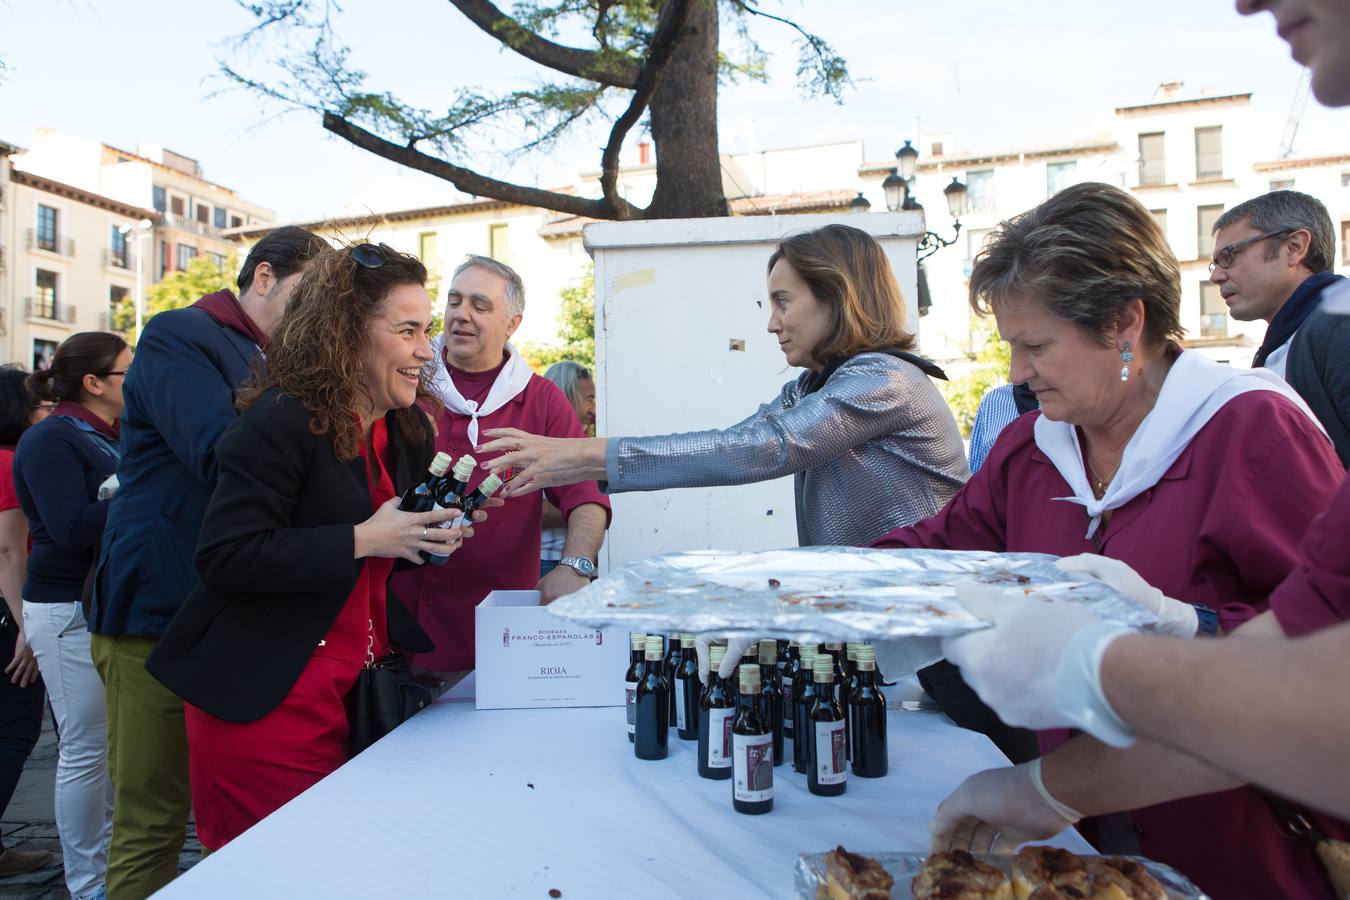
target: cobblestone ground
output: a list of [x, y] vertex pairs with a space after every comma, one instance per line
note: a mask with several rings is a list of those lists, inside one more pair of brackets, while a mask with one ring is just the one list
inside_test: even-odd
[[[43, 848], [52, 852], [53, 860], [49, 866], [23, 875], [0, 879], [0, 900], [19, 898], [26, 900], [70, 900], [64, 884], [61, 849], [56, 829], [53, 802], [57, 747], [49, 713], [45, 718], [42, 736], [26, 766], [19, 786], [0, 824], [7, 847], [31, 850]], [[185, 846], [180, 858], [180, 872], [185, 871], [200, 859], [200, 846], [197, 840], [194, 826], [190, 822]]]

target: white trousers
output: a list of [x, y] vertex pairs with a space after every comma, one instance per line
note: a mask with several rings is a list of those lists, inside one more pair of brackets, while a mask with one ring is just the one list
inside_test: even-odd
[[107, 762], [107, 726], [104, 688], [91, 659], [90, 634], [79, 602], [41, 603], [23, 602], [25, 630], [50, 698], [58, 734], [58, 759], [55, 788], [55, 817], [62, 848], [67, 889], [76, 900], [94, 895], [104, 882], [111, 825], [113, 795]]

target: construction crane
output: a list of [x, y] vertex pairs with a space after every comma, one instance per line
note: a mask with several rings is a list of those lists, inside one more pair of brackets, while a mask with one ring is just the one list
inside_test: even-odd
[[1298, 82], [1285, 126], [1280, 148], [1280, 158], [1288, 158], [1293, 155], [1295, 142], [1300, 123], [1310, 95], [1310, 78], [1311, 74], [1309, 68], [1304, 68]]

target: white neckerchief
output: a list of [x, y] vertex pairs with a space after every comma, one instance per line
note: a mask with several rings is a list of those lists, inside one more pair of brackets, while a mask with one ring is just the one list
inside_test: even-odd
[[1229, 400], [1250, 390], [1271, 390], [1288, 398], [1324, 432], [1306, 404], [1279, 376], [1265, 369], [1238, 369], [1214, 362], [1195, 351], [1185, 351], [1178, 357], [1167, 376], [1155, 404], [1129, 440], [1118, 469], [1101, 500], [1096, 498], [1086, 478], [1082, 450], [1074, 427], [1071, 423], [1051, 421], [1042, 414], [1035, 422], [1034, 435], [1037, 447], [1048, 457], [1075, 494], [1055, 499], [1084, 505], [1090, 519], [1086, 537], [1091, 538], [1099, 527], [1103, 512], [1121, 507], [1156, 484], [1172, 465], [1193, 438]]
[[467, 435], [471, 445], [477, 450], [479, 433], [478, 419], [493, 413], [507, 404], [524, 390], [533, 374], [532, 370], [519, 353], [510, 343], [506, 344], [508, 359], [482, 404], [464, 398], [454, 384], [445, 362], [444, 351], [444, 334], [436, 337], [432, 343], [432, 349], [436, 356], [435, 369], [431, 384], [433, 391], [450, 412], [471, 417]]

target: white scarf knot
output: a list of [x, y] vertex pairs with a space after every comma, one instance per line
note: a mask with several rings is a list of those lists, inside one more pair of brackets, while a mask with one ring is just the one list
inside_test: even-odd
[[478, 446], [479, 428], [478, 421], [480, 417], [490, 415], [506, 405], [524, 390], [533, 374], [532, 369], [510, 342], [506, 344], [508, 359], [492, 386], [487, 396], [481, 404], [463, 397], [455, 385], [445, 362], [444, 351], [444, 334], [436, 337], [432, 343], [432, 350], [435, 354], [434, 373], [431, 380], [431, 389], [450, 412], [470, 416], [467, 437], [475, 451]]

